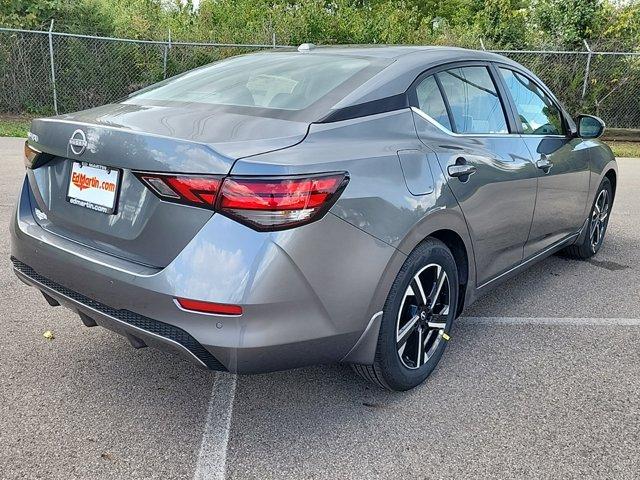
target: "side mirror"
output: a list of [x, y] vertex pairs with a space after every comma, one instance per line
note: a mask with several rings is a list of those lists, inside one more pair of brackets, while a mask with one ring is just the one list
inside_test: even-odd
[[603, 120], [598, 117], [590, 115], [578, 115], [578, 136], [585, 139], [597, 138], [601, 136], [605, 129], [605, 124]]

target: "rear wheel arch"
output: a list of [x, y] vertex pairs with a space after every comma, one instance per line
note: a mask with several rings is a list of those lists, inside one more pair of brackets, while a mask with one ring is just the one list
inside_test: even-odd
[[465, 305], [465, 297], [469, 287], [469, 278], [473, 278], [473, 265], [469, 263], [473, 254], [463, 239], [462, 235], [454, 230], [446, 228], [442, 228], [430, 232], [414, 245], [408, 253], [396, 252], [383, 274], [372, 303], [379, 306], [369, 310], [373, 312], [363, 333], [349, 353], [342, 360], [342, 362], [360, 364], [371, 364], [374, 358], [382, 313], [381, 308], [390, 293], [391, 287], [407, 257], [429, 239], [435, 239], [441, 241], [452, 252], [457, 266], [459, 290], [458, 300], [456, 308], [456, 318], [460, 315]]
[[612, 168], [605, 173], [604, 177], [608, 178], [611, 184], [613, 196], [612, 200], [615, 198], [617, 182], [617, 176], [616, 171]]
[[[448, 332], [457, 313], [455, 307], [459, 293], [458, 266], [450, 247], [436, 236], [427, 236], [412, 250], [398, 273], [388, 294], [377, 330], [373, 354], [367, 361], [355, 362], [354, 369], [359, 375], [383, 388], [398, 391], [408, 390], [422, 383], [430, 374], [439, 362], [449, 339]], [[400, 346], [399, 333], [406, 331], [404, 343]], [[403, 308], [406, 298], [415, 298], [409, 301], [408, 310]], [[436, 232], [437, 236], [447, 237], [447, 232]], [[425, 276], [419, 277], [426, 270]], [[413, 351], [415, 359], [411, 357]]]
[[455, 259], [458, 273], [459, 289], [458, 303], [457, 307], [456, 318], [461, 314], [464, 307], [466, 290], [469, 282], [469, 254], [466, 246], [461, 236], [453, 230], [447, 229], [442, 229], [431, 233], [427, 238], [435, 238], [443, 242], [449, 248]]

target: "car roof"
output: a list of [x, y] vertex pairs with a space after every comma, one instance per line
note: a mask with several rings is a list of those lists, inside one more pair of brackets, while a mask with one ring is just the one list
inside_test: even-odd
[[456, 47], [447, 46], [397, 45], [346, 45], [312, 46], [308, 50], [304, 50], [304, 53], [315, 54], [327, 54], [390, 59], [397, 59], [404, 56], [412, 54], [418, 54], [424, 56], [438, 55], [440, 53], [447, 53], [452, 54], [464, 52], [473, 52], [480, 55], [486, 52]]
[[313, 46], [308, 50], [304, 50], [304, 53], [319, 54], [341, 55], [363, 57], [371, 57], [385, 59], [394, 59], [411, 53], [438, 50], [444, 48], [451, 48], [449, 47], [425, 46], [399, 45], [334, 45], [330, 46]]
[[365, 103], [383, 99], [404, 93], [421, 73], [431, 68], [450, 63], [468, 61], [488, 61], [504, 63], [515, 66], [537, 77], [519, 64], [503, 56], [492, 52], [445, 46], [377, 46], [327, 46], [317, 47], [313, 46], [308, 50], [301, 51], [300, 55], [328, 55], [351, 56], [384, 59], [389, 61], [389, 65], [377, 74], [354, 90], [335, 105], [332, 110], [337, 110]]

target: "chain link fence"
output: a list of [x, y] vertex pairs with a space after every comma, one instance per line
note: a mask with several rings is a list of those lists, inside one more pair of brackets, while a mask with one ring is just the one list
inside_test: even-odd
[[[48, 31], [32, 31], [0, 28], [0, 112], [18, 114], [43, 115], [76, 111], [114, 101], [150, 84], [193, 68], [227, 57], [257, 50], [283, 48], [274, 41], [270, 44], [247, 45], [161, 41], [146, 41], [77, 35]], [[586, 43], [583, 51], [494, 51], [511, 58], [532, 70], [552, 89], [572, 114], [591, 113], [602, 117], [609, 127], [626, 128], [640, 128], [640, 52], [593, 51]]]
[[620, 128], [640, 128], [640, 53], [630, 52], [596, 52], [587, 50], [578, 52], [522, 51], [494, 51], [520, 63], [538, 75], [566, 106], [569, 112], [575, 115], [579, 113], [590, 113], [601, 117], [609, 127]]
[[115, 101], [137, 90], [163, 79], [224, 58], [257, 50], [283, 48], [275, 44], [245, 44], [196, 43], [164, 41], [149, 41], [77, 35], [47, 31], [34, 31], [0, 28], [0, 112], [16, 114], [43, 115], [76, 111]]

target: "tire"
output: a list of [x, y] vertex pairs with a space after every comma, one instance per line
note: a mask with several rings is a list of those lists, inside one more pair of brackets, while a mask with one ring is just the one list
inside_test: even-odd
[[563, 255], [570, 258], [585, 260], [596, 254], [600, 249], [604, 240], [609, 220], [613, 196], [613, 190], [609, 179], [605, 177], [602, 181], [598, 189], [591, 209], [589, 215], [586, 234], [581, 242], [570, 246], [562, 251]]
[[[362, 377], [383, 388], [395, 391], [405, 391], [420, 385], [432, 372], [441, 358], [446, 346], [458, 303], [459, 286], [456, 261], [451, 252], [443, 242], [429, 237], [415, 249], [407, 258], [393, 283], [384, 306], [376, 352], [373, 365], [354, 365], [353, 369]], [[416, 295], [416, 289], [425, 293]]]

